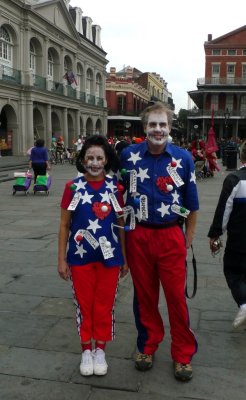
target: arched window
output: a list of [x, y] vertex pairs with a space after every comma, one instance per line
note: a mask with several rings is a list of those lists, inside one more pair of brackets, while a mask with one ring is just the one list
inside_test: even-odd
[[79, 63], [77, 66], [77, 83], [78, 87], [82, 92], [83, 88], [83, 69], [81, 65]]
[[30, 42], [29, 55], [29, 67], [33, 72], [34, 74], [36, 70], [36, 55], [35, 48], [32, 42]]
[[93, 76], [92, 72], [89, 68], [87, 71], [86, 82], [86, 88], [87, 94], [92, 94]]
[[99, 74], [97, 74], [96, 79], [96, 96], [98, 97], [102, 97], [102, 82], [101, 75]]
[[1, 27], [0, 30], [0, 60], [5, 63], [3, 64], [8, 64], [10, 67], [12, 63], [12, 48], [13, 46], [10, 34], [8, 32], [5, 27]]
[[51, 78], [53, 78], [54, 72], [54, 62], [53, 57], [51, 51], [48, 51], [48, 76]]

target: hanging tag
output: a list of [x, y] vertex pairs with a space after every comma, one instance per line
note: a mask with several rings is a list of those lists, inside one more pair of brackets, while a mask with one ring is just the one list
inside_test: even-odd
[[74, 211], [76, 208], [81, 198], [81, 193], [77, 192], [76, 192], [73, 197], [73, 198], [68, 207], [67, 210], [72, 211]]
[[99, 242], [103, 255], [103, 256], [105, 260], [110, 258], [114, 257], [114, 255], [112, 249], [111, 244], [107, 239], [105, 236], [103, 236], [99, 238]]
[[190, 213], [191, 212], [184, 207], [180, 206], [176, 204], [174, 204], [171, 206], [171, 210], [175, 213], [185, 218], [187, 218], [187, 217]]
[[148, 218], [148, 199], [146, 195], [141, 195], [140, 198], [140, 219], [143, 220], [147, 220]]
[[113, 238], [114, 239], [117, 244], [118, 242], [118, 238], [114, 232], [114, 228], [115, 224], [113, 223], [111, 223], [111, 230]]
[[135, 170], [131, 170], [130, 173], [130, 183], [129, 192], [131, 193], [135, 193], [137, 190], [137, 171]]
[[92, 247], [94, 250], [98, 248], [99, 247], [99, 243], [98, 242], [91, 233], [87, 230], [85, 230], [83, 235], [84, 237]]
[[179, 187], [183, 185], [184, 183], [182, 179], [178, 173], [177, 173], [176, 169], [172, 167], [169, 164], [167, 167], [167, 171], [173, 180], [177, 187]]
[[[135, 213], [133, 207], [131, 206], [127, 206], [122, 210], [124, 211], [125, 223], [126, 225], [124, 226], [129, 226], [129, 230], [134, 230], [136, 225]], [[130, 216], [130, 220], [128, 225], [128, 223], [128, 216]]]
[[109, 197], [115, 211], [117, 212], [121, 212], [122, 210], [122, 208], [121, 208], [115, 195], [113, 194], [115, 193], [109, 193]]

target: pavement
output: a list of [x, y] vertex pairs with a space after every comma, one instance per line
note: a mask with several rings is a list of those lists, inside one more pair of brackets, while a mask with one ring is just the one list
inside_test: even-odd
[[[140, 372], [135, 369], [133, 359], [135, 348], [136, 333], [132, 311], [132, 284], [130, 274], [120, 282], [116, 305], [116, 340], [107, 345], [108, 374], [103, 377], [82, 377], [79, 373], [81, 350], [75, 322], [75, 310], [70, 283], [61, 280], [57, 273], [57, 237], [59, 221], [59, 204], [65, 182], [76, 175], [75, 167], [69, 164], [52, 166], [52, 184], [49, 196], [41, 193], [25, 195], [21, 193], [12, 194], [13, 181], [7, 180], [0, 183], [0, 347], [0, 400], [113, 400], [166, 400], [179, 399], [220, 400], [245, 400], [246, 386], [246, 352], [245, 339], [246, 331], [235, 331], [232, 327], [232, 322], [237, 312], [237, 307], [231, 296], [223, 275], [222, 260], [223, 252], [213, 259], [208, 246], [207, 233], [214, 213], [223, 180], [227, 173], [224, 168], [212, 178], [207, 178], [198, 182], [200, 209], [194, 246], [198, 272], [198, 290], [195, 298], [187, 301], [190, 313], [191, 326], [197, 337], [199, 348], [192, 362], [194, 373], [192, 381], [184, 383], [175, 380], [173, 376], [170, 348], [169, 325], [165, 302], [161, 294], [160, 307], [165, 323], [166, 335], [156, 354], [153, 369], [147, 372]], [[26, 157], [9, 160], [4, 156], [0, 160], [0, 176], [4, 172], [10, 180], [13, 176], [13, 169], [18, 170], [26, 160]], [[189, 289], [192, 290], [192, 269], [189, 268]]]

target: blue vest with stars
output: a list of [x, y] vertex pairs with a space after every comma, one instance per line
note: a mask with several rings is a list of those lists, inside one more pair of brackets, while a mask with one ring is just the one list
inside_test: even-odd
[[[116, 213], [107, 194], [112, 193], [117, 197], [118, 190], [115, 177], [107, 175], [101, 187], [95, 191], [87, 182], [83, 176], [73, 180], [72, 188], [75, 187], [73, 191], [73, 196], [78, 192], [81, 197], [74, 211], [72, 211], [72, 216], [70, 230], [69, 245], [67, 255], [67, 261], [69, 265], [84, 265], [95, 262], [102, 262], [106, 267], [123, 266], [124, 262], [119, 236], [118, 228], [113, 225], [117, 223]], [[108, 258], [104, 256], [98, 240], [102, 237], [112, 256]], [[102, 211], [102, 205], [107, 206], [107, 211]]]

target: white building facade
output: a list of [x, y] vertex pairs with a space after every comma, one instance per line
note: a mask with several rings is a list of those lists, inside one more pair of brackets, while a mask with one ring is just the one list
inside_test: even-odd
[[3, 154], [24, 155], [33, 144], [36, 138], [43, 138], [47, 147], [51, 145], [52, 137], [62, 136], [66, 146], [70, 147], [79, 134], [85, 136], [97, 133], [107, 134], [107, 113], [105, 93], [106, 71], [107, 60], [105, 51], [101, 48], [100, 32], [101, 28], [97, 25], [93, 25], [90, 17], [84, 16], [81, 8], [69, 6], [70, 0], [1, 0], [0, 25], [0, 149]]

